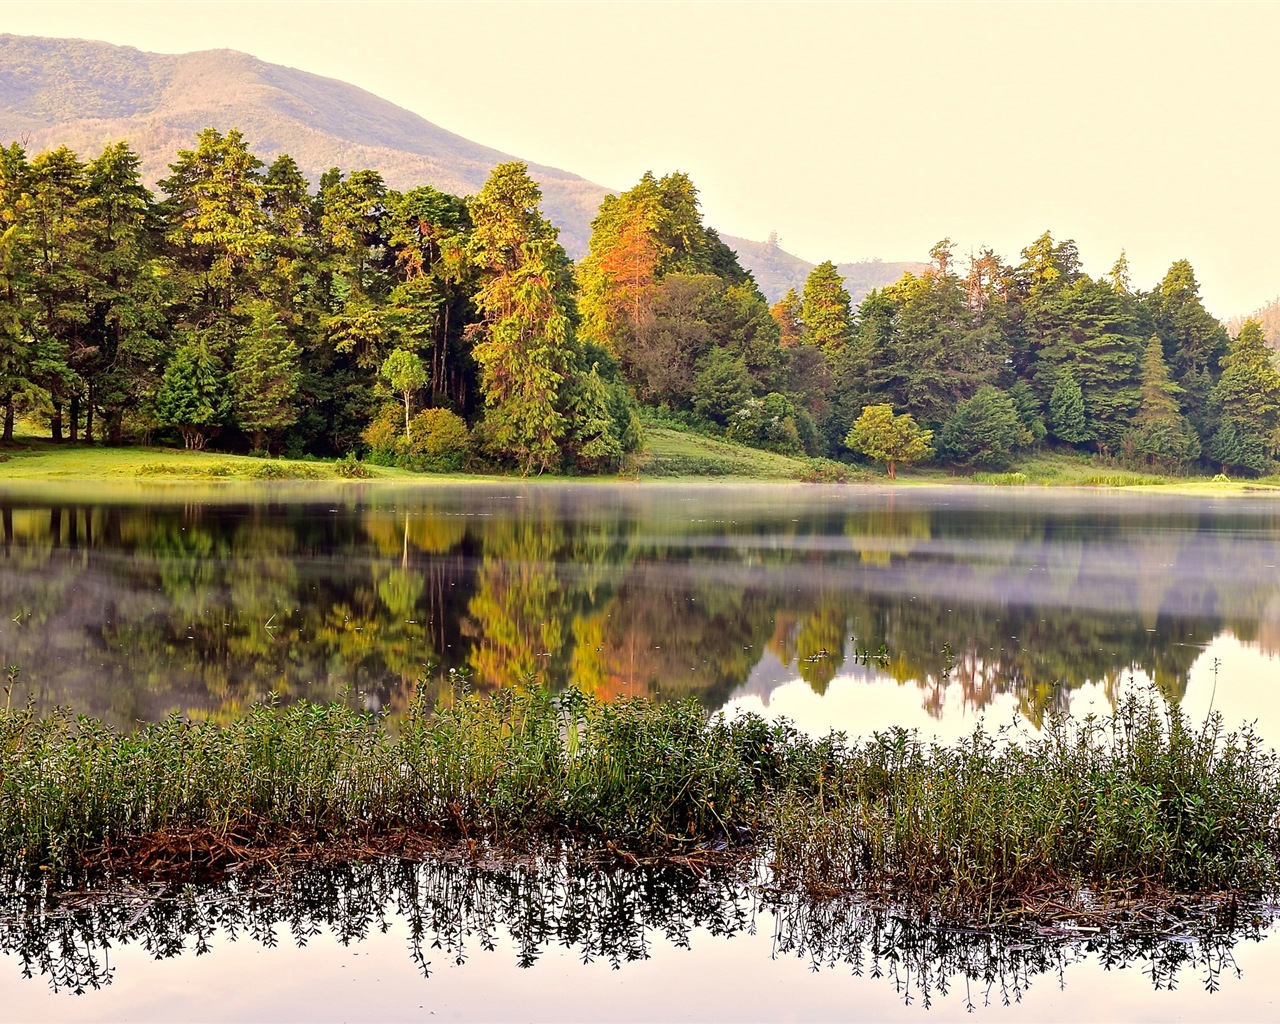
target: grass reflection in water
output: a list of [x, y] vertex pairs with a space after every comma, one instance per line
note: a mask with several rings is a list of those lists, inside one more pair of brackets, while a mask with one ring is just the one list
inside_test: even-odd
[[300, 870], [279, 881], [234, 877], [203, 886], [157, 884], [120, 887], [109, 893], [33, 891], [0, 902], [0, 950], [16, 959], [24, 975], [43, 977], [54, 991], [80, 993], [110, 985], [116, 978], [111, 949], [139, 945], [156, 959], [208, 952], [224, 941], [250, 941], [265, 946], [333, 941], [352, 946], [401, 921], [410, 938], [407, 953], [423, 978], [509, 940], [519, 968], [533, 967], [548, 950], [565, 947], [583, 962], [602, 961], [616, 968], [649, 958], [659, 945], [686, 947], [766, 929], [775, 958], [799, 958], [812, 966], [885, 981], [903, 1000], [928, 1006], [947, 995], [973, 1006], [1019, 1002], [1037, 979], [1065, 986], [1067, 967], [1091, 955], [1106, 966], [1140, 965], [1154, 988], [1170, 988], [1192, 976], [1211, 990], [1237, 970], [1231, 951], [1239, 941], [1259, 938], [1275, 917], [1271, 908], [1192, 905], [1146, 924], [1131, 922], [1086, 934], [1059, 927], [972, 929], [931, 921], [917, 909], [853, 899], [821, 900], [760, 885], [763, 870], [746, 862], [699, 871], [667, 865], [604, 869], [554, 857], [501, 865], [442, 859], [421, 863], [386, 860], [370, 864]]

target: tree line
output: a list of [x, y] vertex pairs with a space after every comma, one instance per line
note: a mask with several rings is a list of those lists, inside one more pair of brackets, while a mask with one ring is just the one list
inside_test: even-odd
[[327, 171], [313, 190], [287, 154], [264, 165], [237, 132], [209, 128], [179, 153], [155, 196], [141, 183], [138, 156], [120, 142], [86, 163], [64, 146], [29, 158], [17, 142], [0, 151], [0, 395], [7, 441], [19, 414], [47, 423], [53, 440], [176, 441], [302, 454], [363, 456], [418, 468], [507, 467], [523, 472], [611, 472], [643, 444], [640, 411], [784, 453], [901, 462], [929, 458], [959, 466], [1005, 466], [1020, 452], [1045, 444], [1094, 451], [1128, 462], [1170, 469], [1204, 463], [1261, 474], [1280, 451], [1280, 377], [1258, 323], [1246, 320], [1235, 339], [1204, 309], [1192, 265], [1180, 259], [1149, 293], [1133, 288], [1124, 256], [1097, 280], [1084, 273], [1075, 244], [1043, 234], [1011, 264], [988, 249], [958, 261], [947, 238], [933, 246], [929, 270], [873, 292], [854, 309], [834, 264], [825, 261], [772, 308], [730, 248], [701, 220], [696, 189], [687, 174], [645, 175], [635, 187], [602, 202], [587, 254], [575, 267], [539, 209], [540, 191], [520, 162], [497, 165], [476, 196], [463, 199], [425, 185], [398, 193], [375, 170]]

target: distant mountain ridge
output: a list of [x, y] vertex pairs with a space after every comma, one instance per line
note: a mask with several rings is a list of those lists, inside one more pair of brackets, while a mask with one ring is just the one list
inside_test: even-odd
[[[209, 50], [177, 55], [151, 53], [107, 43], [2, 34], [0, 38], [0, 143], [18, 139], [32, 152], [65, 144], [87, 159], [109, 143], [125, 138], [141, 157], [143, 177], [151, 184], [166, 176], [177, 149], [191, 147], [197, 132], [207, 127], [240, 128], [254, 152], [267, 161], [288, 152], [313, 184], [332, 165], [347, 171], [368, 167], [380, 171], [391, 188], [404, 189], [425, 183], [459, 195], [475, 195], [496, 163], [517, 158], [458, 136], [401, 107], [345, 82], [266, 62], [234, 50]], [[561, 240], [574, 258], [586, 253], [592, 219], [608, 189], [561, 169], [530, 163], [530, 172], [544, 190], [544, 211], [561, 229]], [[723, 236], [773, 302], [790, 287], [801, 289], [813, 265], [771, 244]], [[854, 300], [923, 264], [872, 262], [840, 265]]]

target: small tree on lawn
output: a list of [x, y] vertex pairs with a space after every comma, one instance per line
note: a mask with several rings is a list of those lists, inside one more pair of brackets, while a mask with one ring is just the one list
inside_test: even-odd
[[898, 463], [911, 463], [930, 457], [933, 431], [921, 429], [910, 414], [894, 415], [889, 404], [865, 406], [845, 440], [846, 446], [875, 460], [885, 462], [890, 479], [896, 479], [896, 467]]
[[184, 446], [189, 449], [201, 450], [207, 438], [220, 426], [226, 415], [229, 403], [224, 388], [224, 374], [220, 361], [213, 356], [205, 344], [191, 343], [181, 347], [172, 356], [162, 378], [157, 396], [157, 414], [161, 422], [177, 429], [183, 438]]
[[387, 357], [381, 369], [381, 376], [388, 381], [393, 389], [403, 397], [406, 441], [411, 442], [411, 400], [413, 395], [428, 382], [428, 374], [420, 358], [415, 354], [402, 349], [396, 349]]

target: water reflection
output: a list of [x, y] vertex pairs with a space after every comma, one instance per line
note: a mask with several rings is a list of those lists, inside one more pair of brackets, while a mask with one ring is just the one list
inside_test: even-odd
[[[15, 666], [42, 708], [64, 703], [123, 725], [176, 711], [225, 718], [271, 692], [396, 710], [422, 675], [443, 689], [450, 670], [466, 672], [479, 686], [576, 685], [598, 694], [695, 695], [710, 708], [799, 681], [820, 695], [835, 683], [884, 682], [911, 687], [933, 717], [1011, 699], [1033, 723], [1086, 685], [1110, 693], [1135, 672], [1179, 698], [1208, 646], [1230, 635], [1252, 652], [1243, 686], [1269, 678], [1280, 639], [1280, 508], [1268, 499], [1145, 498], [1126, 494], [834, 488], [505, 485], [262, 491], [251, 499], [169, 489], [103, 497], [50, 487], [0, 495], [0, 662]], [[886, 666], [859, 664], [857, 654], [884, 649], [891, 655]]]
[[[755, 973], [786, 960], [889, 987], [904, 1004], [928, 1006], [945, 997], [965, 1007], [1021, 1002], [1035, 982], [1057, 990], [1067, 984], [1067, 968], [1090, 961], [1104, 968], [1138, 966], [1154, 990], [1194, 981], [1212, 993], [1226, 977], [1239, 977], [1232, 950], [1241, 940], [1261, 938], [1275, 918], [1272, 908], [1224, 906], [1214, 914], [1182, 920], [1174, 913], [1135, 919], [1121, 931], [1058, 925], [998, 933], [927, 923], [911, 910], [847, 901], [817, 902], [760, 887], [760, 877], [739, 867], [692, 870], [672, 866], [609, 870], [546, 860], [515, 867], [439, 861], [300, 871], [282, 882], [236, 880], [193, 888], [145, 887], [109, 895], [85, 893], [37, 894], [10, 901], [0, 914], [0, 947], [25, 977], [43, 979], [51, 992], [82, 994], [120, 981], [116, 960], [132, 946], [156, 961], [223, 950], [229, 944], [353, 947], [397, 927], [407, 938], [403, 955], [424, 980], [501, 946], [515, 957], [508, 967], [531, 968], [551, 950], [565, 949], [582, 965], [600, 962], [616, 970], [673, 949], [741, 939], [763, 962], [738, 961]], [[240, 977], [241, 986], [261, 985], [261, 978]], [[688, 959], [684, 970], [698, 973], [697, 958]]]

